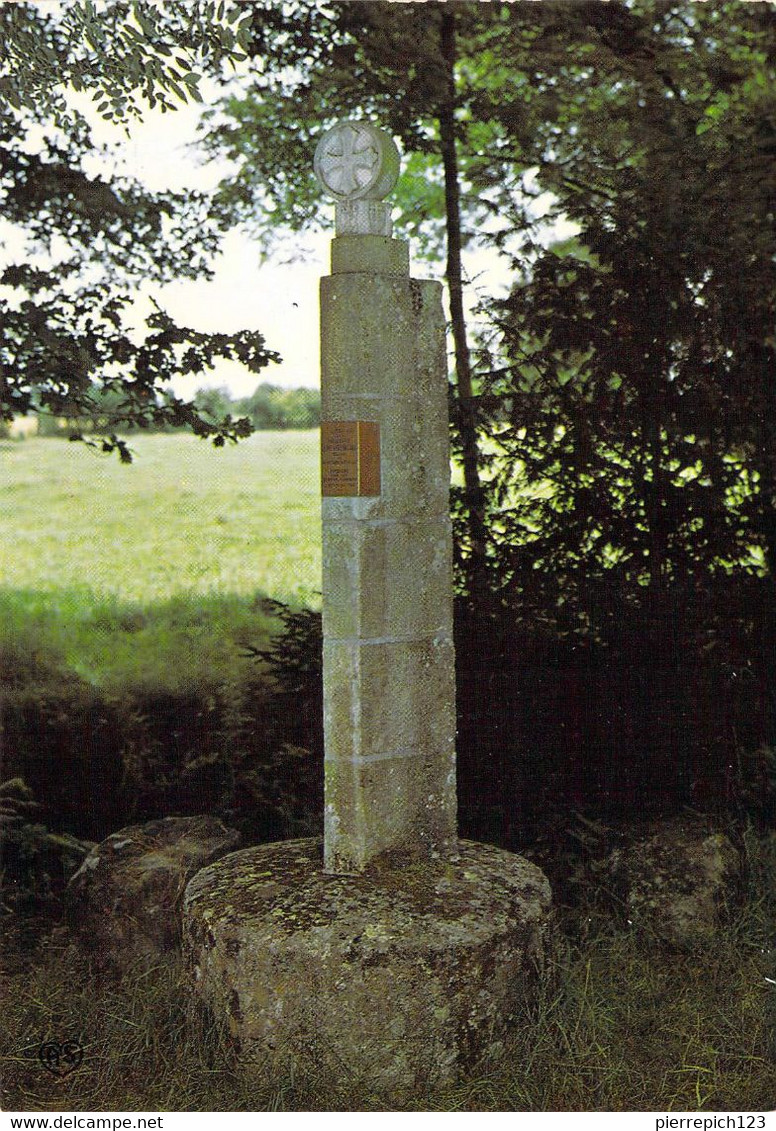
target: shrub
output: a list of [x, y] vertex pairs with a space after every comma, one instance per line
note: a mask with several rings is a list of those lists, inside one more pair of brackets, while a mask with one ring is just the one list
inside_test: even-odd
[[32, 791], [20, 777], [0, 783], [0, 901], [6, 911], [28, 911], [49, 903], [60, 895], [69, 877], [80, 865], [91, 845], [67, 834], [52, 833], [34, 818], [41, 806], [34, 800]]

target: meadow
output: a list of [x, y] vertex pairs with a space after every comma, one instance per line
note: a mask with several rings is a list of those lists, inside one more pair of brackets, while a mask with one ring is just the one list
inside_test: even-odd
[[[318, 433], [273, 432], [218, 451], [191, 437], [142, 435], [133, 440], [134, 464], [55, 438], [0, 443], [0, 672], [5, 746], [43, 804], [38, 820], [95, 839], [131, 821], [172, 812], [218, 812], [254, 841], [310, 834], [306, 823], [320, 812], [320, 706], [313, 677], [274, 692], [249, 649], [263, 647], [282, 624], [268, 597], [301, 610], [320, 607]], [[772, 976], [776, 839], [745, 830], [742, 838], [747, 886], [715, 948], [700, 954], [666, 954], [656, 939], [636, 937], [599, 907], [596, 886], [583, 887], [573, 914], [559, 905], [559, 931], [541, 979], [539, 996], [496, 1071], [484, 1071], [444, 1096], [428, 1097], [428, 1109], [488, 1111], [768, 1110], [776, 1093], [776, 1006], [764, 975]], [[20, 877], [32, 894], [44, 892], [42, 926], [24, 916], [41, 906], [0, 885], [0, 897], [20, 913], [3, 916], [3, 999], [9, 1003], [0, 1043], [2, 1105], [9, 1110], [385, 1110], [385, 1098], [352, 1091], [349, 1079], [309, 1078], [249, 1088], [242, 1080], [227, 1033], [193, 1013], [179, 957], [106, 986], [71, 949], [47, 886], [56, 879], [47, 862], [34, 854], [21, 858]], [[79, 1033], [86, 1052], [83, 1068], [64, 1080], [46, 1077], [34, 1055], [42, 1038]], [[45, 837], [33, 828], [21, 848], [39, 845]]]
[[148, 683], [174, 687], [233, 674], [243, 645], [263, 645], [273, 625], [261, 598], [267, 596], [299, 607], [320, 605], [320, 517], [317, 432], [260, 432], [238, 445], [218, 450], [193, 436], [139, 434], [130, 440], [135, 462], [122, 466], [117, 458], [67, 440], [34, 438], [0, 443], [0, 654], [48, 660], [103, 688]]

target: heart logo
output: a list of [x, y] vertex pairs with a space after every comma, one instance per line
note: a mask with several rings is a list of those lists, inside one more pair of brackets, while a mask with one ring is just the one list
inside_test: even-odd
[[49, 1041], [42, 1044], [39, 1050], [38, 1056], [41, 1063], [46, 1069], [54, 1075], [61, 1078], [66, 1076], [78, 1068], [83, 1059], [83, 1048], [77, 1040], [68, 1040], [63, 1042]]

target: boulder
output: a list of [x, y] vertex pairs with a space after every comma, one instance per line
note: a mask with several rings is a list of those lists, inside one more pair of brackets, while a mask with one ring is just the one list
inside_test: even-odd
[[728, 907], [736, 896], [741, 872], [741, 858], [729, 838], [700, 816], [688, 815], [654, 822], [642, 838], [626, 848], [615, 850], [610, 859], [611, 873], [625, 905], [629, 922], [638, 930], [645, 930], [671, 947], [680, 950], [690, 950], [706, 946], [713, 942]]
[[186, 884], [199, 870], [237, 848], [241, 835], [210, 816], [166, 818], [123, 828], [92, 848], [79, 869], [71, 878], [65, 892], [65, 911], [68, 924], [83, 948], [93, 955], [100, 965], [121, 970], [140, 959], [152, 961], [179, 945], [181, 933], [181, 907]]

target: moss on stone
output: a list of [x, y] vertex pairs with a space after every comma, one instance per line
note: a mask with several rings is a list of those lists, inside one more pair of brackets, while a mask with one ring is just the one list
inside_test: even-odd
[[264, 846], [232, 854], [197, 875], [187, 889], [184, 917], [185, 942], [197, 992], [229, 1024], [250, 1072], [270, 1056], [275, 1072], [292, 1072], [312, 1056], [331, 1066], [347, 1064], [349, 1071], [366, 1073], [397, 1093], [412, 1092], [419, 1080], [449, 1081], [481, 1059], [499, 1055], [504, 1027], [521, 1008], [541, 958], [550, 915], [550, 886], [538, 868], [523, 859], [491, 847], [461, 841], [458, 860], [424, 865], [417, 861], [384, 862], [357, 876], [329, 876], [322, 872], [320, 842], [311, 840]]

